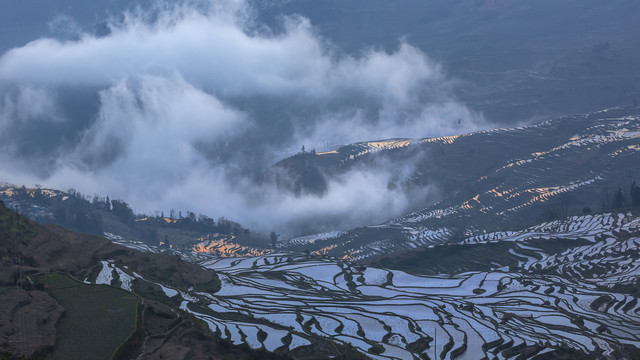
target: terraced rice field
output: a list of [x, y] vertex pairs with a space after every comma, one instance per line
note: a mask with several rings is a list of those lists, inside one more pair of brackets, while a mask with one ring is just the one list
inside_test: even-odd
[[[432, 358], [461, 359], [533, 357], [563, 346], [591, 353], [599, 353], [615, 357], [625, 343], [640, 347], [640, 310], [636, 297], [612, 290], [614, 285], [634, 283], [639, 273], [640, 219], [630, 214], [607, 214], [570, 218], [564, 221], [549, 222], [523, 230], [491, 233], [464, 239], [463, 244], [480, 244], [510, 241], [519, 246], [510, 254], [519, 260], [519, 266], [511, 269], [496, 264], [493, 270], [429, 276], [412, 275], [401, 271], [367, 267], [335, 259], [284, 254], [242, 258], [226, 258], [210, 257], [201, 262], [203, 266], [217, 270], [222, 281], [222, 289], [215, 293], [189, 293], [166, 288], [167, 296], [183, 298], [181, 308], [206, 321], [213, 330], [237, 344], [245, 343], [251, 347], [272, 350], [282, 347], [291, 349], [328, 339], [337, 343], [348, 343], [375, 359], [412, 359], [424, 354]], [[535, 244], [553, 238], [576, 239], [576, 246], [559, 253], [549, 253]], [[379, 343], [384, 351], [373, 348]]]
[[[439, 201], [385, 223], [344, 232], [330, 238], [322, 235], [293, 239], [279, 245], [282, 250], [300, 251], [307, 250], [312, 253], [325, 254], [352, 260], [360, 260], [414, 248], [451, 242], [453, 233], [461, 229], [469, 235], [526, 225], [542, 219], [544, 211], [560, 206], [567, 198], [579, 210], [586, 206], [599, 207], [610, 200], [610, 193], [620, 186], [628, 187], [628, 179], [639, 177], [640, 149], [640, 117], [632, 111], [611, 110], [586, 115], [548, 121], [532, 126], [479, 132], [448, 139], [437, 139], [433, 141], [404, 139], [355, 144], [342, 147], [336, 151], [344, 163], [347, 156], [355, 156], [352, 161], [387, 152], [399, 160], [416, 161], [414, 173], [399, 181], [405, 186], [424, 187], [443, 178], [454, 187]], [[411, 146], [416, 152], [422, 145], [430, 160], [423, 164], [411, 158], [405, 159], [399, 154]]]
[[[330, 342], [350, 344], [373, 359], [408, 359], [428, 356], [432, 359], [533, 358], [561, 347], [616, 358], [623, 354], [625, 344], [640, 347], [640, 316], [637, 295], [627, 290], [637, 288], [640, 271], [640, 217], [631, 213], [610, 213], [575, 217], [543, 223], [519, 230], [493, 232], [464, 238], [456, 247], [472, 247], [508, 244], [508, 252], [503, 263], [492, 259], [490, 271], [469, 271], [426, 276], [414, 275], [406, 272], [361, 265], [331, 257], [284, 253], [253, 257], [226, 258], [198, 253], [182, 254], [186, 257], [218, 272], [223, 287], [216, 293], [193, 292], [158, 284], [166, 296], [179, 302], [182, 309], [191, 312], [207, 323], [212, 330], [235, 343], [272, 351], [280, 348], [293, 349]], [[121, 288], [129, 290], [133, 282], [143, 277], [104, 261], [95, 283], [111, 283], [116, 274]], [[315, 238], [304, 239], [308, 242], [325, 241], [341, 234], [331, 233]], [[487, 263], [488, 259], [476, 258], [477, 263]], [[433, 245], [432, 250], [452, 245]]]
[[[481, 146], [506, 155], [483, 167], [473, 168], [455, 164], [461, 170], [448, 180], [461, 185], [434, 204], [379, 225], [307, 236], [279, 241], [277, 251], [251, 248], [220, 237], [203, 238], [191, 251], [180, 252], [183, 257], [217, 271], [223, 287], [215, 293], [196, 292], [157, 284], [165, 295], [208, 324], [211, 329], [232, 342], [266, 350], [312, 348], [331, 356], [333, 344], [349, 344], [373, 359], [480, 359], [532, 358], [559, 350], [595, 354], [611, 359], [627, 356], [628, 346], [640, 347], [640, 310], [638, 300], [640, 281], [640, 216], [627, 211], [574, 217], [532, 225], [546, 206], [553, 206], [568, 193], [578, 199], [590, 199], [593, 194], [618, 187], [620, 179], [638, 175], [637, 165], [640, 158], [640, 116], [620, 115], [614, 111], [542, 123], [534, 126], [489, 131], [431, 141], [402, 139], [349, 145], [319, 157], [335, 157], [343, 164], [388, 151], [400, 152], [409, 147], [434, 146], [445, 154], [442, 170], [416, 167], [416, 172], [401, 180], [402, 184], [419, 183], [434, 170], [448, 175], [450, 159], [476, 163], [466, 149]], [[128, 291], [142, 276], [104, 260], [94, 283], [117, 285]], [[422, 255], [432, 263], [399, 264], [367, 266], [355, 262], [391, 253], [403, 262], [402, 252]], [[110, 233], [112, 241], [144, 251], [160, 251], [157, 247], [128, 241]], [[539, 138], [522, 144], [522, 139]]]

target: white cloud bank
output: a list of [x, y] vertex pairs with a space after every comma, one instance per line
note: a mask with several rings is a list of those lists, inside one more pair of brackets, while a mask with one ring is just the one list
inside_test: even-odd
[[[414, 46], [401, 42], [394, 52], [366, 48], [358, 55], [339, 54], [303, 17], [286, 17], [283, 31], [276, 33], [257, 22], [249, 6], [244, 1], [214, 2], [192, 5], [159, 5], [152, 10], [154, 21], [147, 20], [149, 11], [137, 10], [110, 24], [111, 33], [101, 38], [84, 33], [75, 42], [40, 38], [0, 56], [0, 92], [5, 92], [0, 103], [0, 129], [8, 129], [20, 122], [46, 117], [64, 124], [55, 95], [71, 87], [99, 88], [98, 112], [75, 127], [77, 141], [55, 150], [52, 169], [43, 180], [26, 164], [20, 164], [21, 156], [7, 131], [1, 136], [6, 164], [0, 174], [7, 181], [36, 182], [61, 188], [74, 187], [84, 192], [106, 194], [128, 200], [138, 211], [175, 208], [187, 208], [214, 216], [224, 216], [264, 230], [324, 219], [350, 219], [337, 224], [342, 227], [379, 221], [401, 214], [410, 204], [407, 195], [387, 189], [388, 173], [355, 172], [330, 184], [326, 197], [294, 196], [271, 188], [257, 187], [247, 179], [229, 181], [229, 173], [244, 166], [232, 153], [220, 162], [215, 151], [235, 151], [244, 139], [251, 139], [263, 158], [275, 161], [276, 147], [298, 148], [303, 143], [309, 148], [328, 142], [340, 143], [394, 137], [428, 137], [474, 130], [485, 125], [482, 118], [452, 99], [449, 82], [439, 65]], [[464, 129], [456, 128], [458, 118], [465, 118]], [[273, 138], [262, 138], [263, 133], [275, 134]], [[265, 102], [271, 110], [263, 112]]]

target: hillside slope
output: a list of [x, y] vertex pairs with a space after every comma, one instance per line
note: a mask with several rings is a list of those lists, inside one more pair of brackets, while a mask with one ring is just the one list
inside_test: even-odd
[[116, 245], [106, 239], [92, 235], [75, 233], [55, 225], [39, 225], [8, 209], [0, 201], [0, 330], [0, 358], [54, 358], [77, 359], [90, 357], [100, 359], [156, 358], [160, 356], [179, 359], [232, 357], [238, 359], [264, 358], [269, 359], [288, 358], [287, 354], [279, 355], [237, 346], [216, 336], [201, 322], [190, 315], [179, 310], [179, 298], [169, 298], [168, 289], [176, 293], [187, 290], [213, 292], [220, 290], [220, 280], [215, 272], [173, 256], [141, 252]]
[[[385, 223], [342, 232], [296, 238], [279, 243], [279, 249], [326, 254], [356, 260], [417, 247], [457, 241], [466, 235], [474, 235], [506, 228], [525, 227], [537, 222], [586, 213], [605, 211], [619, 207], [640, 205], [640, 199], [633, 200], [630, 193], [633, 180], [640, 180], [640, 115], [636, 109], [614, 109], [591, 114], [551, 120], [535, 125], [510, 129], [500, 129], [452, 137], [429, 139], [398, 139], [346, 145], [330, 152], [296, 155], [306, 159], [308, 167], [312, 167], [329, 183], [342, 174], [363, 169], [410, 167], [412, 172], [391, 182], [388, 186], [400, 189], [409, 197], [421, 189], [432, 188], [436, 201], [424, 203], [414, 211]], [[299, 178], [295, 159], [287, 159], [278, 164], [295, 178]], [[621, 197], [616, 200], [618, 189]]]

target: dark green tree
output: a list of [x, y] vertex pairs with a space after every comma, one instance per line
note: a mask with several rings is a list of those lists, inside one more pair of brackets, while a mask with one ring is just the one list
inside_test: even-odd
[[612, 206], [614, 209], [621, 208], [625, 202], [623, 193], [621, 187], [618, 187], [613, 196], [612, 202]]
[[275, 249], [277, 241], [280, 235], [272, 231], [269, 236], [269, 237], [272, 247], [273, 248]]
[[126, 202], [119, 200], [112, 200], [111, 203], [112, 210], [111, 211], [114, 215], [122, 219], [126, 223], [132, 225], [135, 217], [135, 216], [132, 210]]

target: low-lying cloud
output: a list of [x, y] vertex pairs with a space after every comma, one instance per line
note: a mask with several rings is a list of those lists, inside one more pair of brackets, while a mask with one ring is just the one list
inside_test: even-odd
[[[446, 77], [440, 65], [418, 49], [400, 40], [394, 52], [365, 48], [358, 54], [343, 54], [332, 46], [304, 17], [284, 17], [282, 30], [273, 30], [257, 22], [254, 11], [244, 1], [222, 2], [213, 1], [174, 5], [160, 3], [151, 9], [131, 11], [109, 23], [110, 33], [104, 37], [82, 33], [73, 41], [42, 37], [0, 56], [0, 137], [4, 167], [0, 174], [5, 181], [43, 184], [126, 199], [139, 211], [175, 208], [188, 209], [217, 217], [221, 215], [265, 231], [276, 229], [281, 233], [303, 221], [318, 230], [378, 222], [405, 212], [417, 196], [388, 188], [391, 172], [384, 169], [353, 171], [331, 182], [325, 196], [305, 195], [297, 197], [269, 185], [254, 183], [252, 175], [304, 145], [309, 149], [351, 142], [396, 137], [432, 137], [475, 130], [486, 125], [482, 117], [456, 101], [450, 93], [455, 84]], [[29, 150], [40, 146], [31, 139], [48, 137], [40, 151]], [[65, 24], [74, 24], [73, 19], [62, 18]]]

